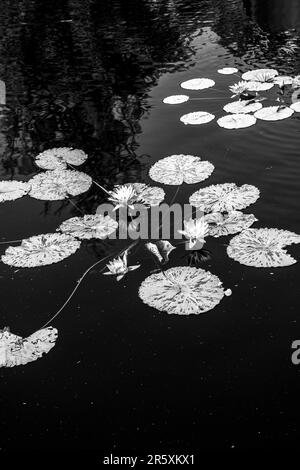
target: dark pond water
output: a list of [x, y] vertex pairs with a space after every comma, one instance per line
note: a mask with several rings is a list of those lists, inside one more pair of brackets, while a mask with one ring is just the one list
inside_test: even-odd
[[[299, 154], [300, 130], [298, 117], [272, 124], [261, 121], [251, 128], [234, 132], [223, 130], [213, 122], [204, 126], [185, 126], [178, 120], [182, 114], [196, 110], [208, 111], [220, 117], [228, 96], [228, 85], [239, 79], [216, 74], [219, 67], [234, 66], [243, 71], [257, 67], [274, 67], [286, 75], [300, 73], [300, 55], [293, 45], [300, 47], [300, 5], [299, 1], [261, 0], [129, 0], [81, 0], [23, 1], [2, 0], [0, 16], [0, 76], [7, 86], [7, 107], [0, 121], [1, 179], [28, 179], [37, 172], [32, 158], [46, 148], [68, 146], [83, 148], [89, 155], [89, 161], [81, 168], [106, 187], [130, 181], [149, 182], [148, 169], [156, 160], [176, 152], [203, 156], [217, 167], [208, 184], [228, 182], [255, 184], [261, 191], [261, 198], [251, 209], [259, 220], [259, 226], [284, 228], [300, 233], [300, 165]], [[219, 276], [234, 293], [207, 315], [183, 318], [162, 314], [144, 305], [137, 297], [138, 286], [153, 267], [151, 259], [140, 250], [132, 258], [133, 263], [142, 262], [143, 266], [119, 283], [95, 270], [90, 273], [70, 303], [53, 324], [60, 331], [57, 345], [45, 358], [23, 367], [1, 370], [1, 431], [0, 448], [5, 449], [95, 449], [100, 457], [108, 454], [193, 453], [197, 456], [201, 450], [292, 447], [299, 441], [299, 398], [300, 368], [291, 364], [291, 342], [300, 337], [299, 308], [299, 265], [273, 270], [243, 267], [226, 256], [226, 239], [209, 239], [207, 246], [213, 257], [203, 266]], [[1, 326], [9, 325], [14, 333], [26, 336], [41, 327], [60, 307], [85, 269], [101, 257], [123, 246], [124, 242], [98, 242], [90, 241], [64, 262], [43, 268], [16, 270], [1, 264]], [[100, 189], [94, 186], [89, 192], [68, 202], [43, 202], [26, 197], [0, 206], [1, 240], [15, 240], [36, 234], [53, 232], [64, 219], [83, 213], [93, 213], [105, 197]], [[213, 78], [217, 88], [188, 94], [219, 100], [193, 101], [175, 107], [162, 104], [164, 96], [180, 93], [180, 82], [199, 76]], [[184, 204], [197, 186], [184, 186], [176, 200]], [[170, 267], [186, 264], [180, 251], [171, 256]], [[300, 248], [290, 250], [299, 260]], [[167, 201], [172, 198], [173, 190], [167, 190]], [[283, 48], [295, 49], [290, 55]]]

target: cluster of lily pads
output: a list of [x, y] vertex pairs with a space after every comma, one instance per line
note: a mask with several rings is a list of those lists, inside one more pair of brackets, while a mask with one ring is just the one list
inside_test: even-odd
[[[258, 69], [243, 73], [239, 82], [229, 86], [233, 98], [238, 97], [238, 100], [226, 104], [223, 109], [227, 114], [217, 119], [217, 124], [226, 129], [237, 129], [249, 127], [255, 124], [258, 119], [266, 121], [273, 121], [282, 120], [290, 117], [296, 112], [300, 112], [300, 100], [287, 105], [282, 97], [286, 88], [296, 89], [300, 88], [300, 76], [280, 76], [277, 70], [273, 69]], [[215, 119], [215, 115], [205, 111], [197, 111], [182, 115], [180, 121], [185, 124], [196, 125], [208, 123]], [[206, 78], [194, 78], [181, 83], [181, 88], [189, 90], [202, 90], [213, 87], [216, 84], [214, 80]], [[268, 98], [264, 96], [261, 96], [261, 92], [266, 92], [275, 86], [279, 86], [281, 96], [276, 99], [276, 104], [263, 107], [262, 101]], [[191, 98], [187, 95], [174, 95], [166, 97], [163, 101], [166, 104], [173, 104], [173, 105], [185, 103]], [[229, 67], [218, 70], [218, 73], [226, 75], [234, 74], [238, 74], [238, 69]]]
[[[227, 256], [244, 265], [264, 268], [289, 266], [297, 261], [285, 251], [285, 247], [294, 243], [300, 243], [300, 235], [276, 228], [250, 228], [257, 220], [254, 214], [247, 214], [241, 211], [256, 202], [260, 195], [259, 189], [247, 183], [239, 187], [234, 182], [207, 186], [196, 191], [189, 198], [189, 204], [205, 214], [201, 217], [184, 220], [184, 230], [178, 230], [185, 238], [191, 251], [199, 241], [202, 247], [207, 238], [234, 235], [227, 248]], [[201, 268], [192, 266], [179, 266], [165, 269], [170, 253], [177, 248], [167, 240], [145, 242], [145, 247], [155, 258], [158, 268], [140, 284], [139, 296], [143, 302], [159, 311], [181, 315], [199, 314], [212, 310], [226, 296], [231, 295], [231, 289], [224, 289], [221, 280], [215, 275]], [[29, 268], [56, 263], [74, 254], [86, 239], [104, 239], [120, 229], [118, 222], [108, 215], [96, 213], [68, 219], [61, 224], [54, 233], [36, 235], [21, 241], [20, 246], [9, 246], [1, 258], [3, 263], [20, 268]], [[43, 170], [27, 182], [0, 181], [0, 202], [11, 201], [27, 195], [37, 199], [52, 201], [66, 199], [83, 193], [89, 189], [93, 182], [90, 176], [73, 168], [84, 163], [88, 157], [82, 150], [67, 148], [55, 148], [44, 151], [35, 158], [36, 165]], [[232, 128], [248, 127], [256, 122], [256, 118], [268, 120], [284, 119], [300, 109], [300, 103], [295, 103], [289, 107], [284, 104], [263, 108], [258, 92], [268, 90], [276, 84], [282, 89], [287, 85], [300, 89], [300, 77], [279, 77], [277, 70], [263, 69], [242, 74], [243, 81], [230, 87], [235, 96], [239, 96], [239, 100], [224, 106], [224, 110], [230, 114], [219, 119], [218, 123], [221, 127]], [[11, 367], [36, 360], [54, 346], [59, 332], [48, 324], [25, 339], [15, 335], [6, 328], [0, 331], [0, 367]], [[214, 164], [197, 156], [180, 154], [166, 157], [156, 162], [149, 170], [149, 176], [155, 182], [166, 185], [198, 184], [206, 180], [214, 170]], [[159, 206], [165, 197], [164, 189], [140, 183], [126, 183], [107, 190], [96, 183], [107, 195], [108, 200], [115, 205], [114, 211], [125, 207], [129, 215], [138, 203], [147, 207]], [[132, 244], [107, 263], [107, 272], [102, 274], [114, 276], [118, 282], [129, 272], [139, 268], [140, 264], [131, 266], [127, 263]], [[185, 115], [180, 119], [187, 124], [200, 124], [211, 121], [215, 117], [202, 111]], [[197, 78], [180, 84], [185, 89], [200, 90], [214, 86], [215, 81], [204, 78]], [[164, 98], [164, 103], [177, 104], [185, 102], [190, 98], [184, 94]], [[225, 74], [237, 73], [237, 69], [225, 68], [217, 72]], [[105, 259], [102, 259], [89, 268], [82, 277], [93, 267]], [[54, 317], [65, 307], [67, 301]], [[134, 230], [134, 218], [131, 223]]]

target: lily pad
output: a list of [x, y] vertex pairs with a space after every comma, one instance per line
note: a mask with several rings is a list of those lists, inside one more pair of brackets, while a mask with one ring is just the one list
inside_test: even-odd
[[264, 267], [280, 267], [289, 266], [297, 262], [294, 258], [287, 253], [284, 247], [295, 243], [300, 243], [300, 235], [284, 230], [273, 228], [267, 228], [253, 229], [253, 228], [244, 231], [232, 239], [227, 249], [227, 255], [245, 266]]
[[163, 103], [168, 104], [180, 104], [188, 101], [189, 100], [189, 96], [185, 95], [171, 95], [173, 96], [169, 96], [163, 99]]
[[293, 102], [295, 103], [291, 104], [290, 108], [294, 111], [296, 112], [300, 112], [300, 101], [296, 102]]
[[29, 193], [30, 196], [36, 199], [45, 200], [62, 200], [67, 198], [70, 196], [76, 196], [85, 192], [89, 189], [92, 183], [92, 178], [85, 173], [73, 170], [54, 170], [52, 171], [47, 171], [38, 174], [32, 178], [29, 182], [31, 189]]
[[0, 181], [0, 202], [10, 201], [15, 200], [22, 197], [28, 193], [30, 189], [30, 184], [29, 184], [25, 182], [16, 181], [12, 180], [14, 181]]
[[241, 114], [232, 114], [225, 116], [222, 117], [217, 120], [218, 125], [226, 129], [237, 129], [250, 127], [256, 123], [256, 119], [254, 116], [243, 113], [239, 113]]
[[224, 295], [224, 290], [221, 282], [219, 278], [211, 273], [202, 269], [193, 267], [175, 267], [162, 272], [150, 275], [142, 283], [139, 290], [139, 296], [144, 303], [158, 310], [171, 314], [182, 315], [201, 314], [213, 309], [222, 299]]
[[195, 78], [181, 83], [181, 87], [185, 89], [194, 90], [200, 90], [209, 88], [214, 86], [215, 84], [216, 83], [212, 80], [207, 78]]
[[41, 153], [36, 157], [35, 162], [38, 167], [48, 170], [52, 170], [59, 169], [59, 170], [66, 169], [68, 164], [78, 166], [84, 163], [88, 157], [86, 153], [81, 150], [65, 147], [55, 148], [49, 149]]
[[28, 337], [24, 339], [21, 337], [11, 333], [7, 327], [0, 331], [0, 367], [12, 367], [20, 365], [24, 365], [40, 358], [45, 354], [47, 354], [55, 345], [58, 334], [57, 329], [49, 327], [37, 331]]
[[284, 85], [292, 85], [293, 81], [293, 77], [289, 76], [276, 76], [273, 80], [274, 83], [281, 86]]
[[212, 185], [197, 191], [190, 196], [189, 201], [191, 205], [198, 208], [204, 212], [208, 213], [211, 212], [229, 212], [233, 210], [241, 210], [256, 202], [259, 197], [260, 191], [254, 186], [246, 184], [239, 187], [234, 183], [226, 183], [222, 184]]
[[262, 108], [262, 104], [254, 101], [239, 100], [228, 104], [223, 107], [223, 110], [227, 112], [227, 113], [240, 114], [252, 113]]
[[63, 222], [57, 230], [68, 234], [80, 239], [90, 239], [95, 238], [100, 239], [104, 239], [110, 235], [115, 232], [118, 227], [118, 222], [109, 216], [102, 216], [100, 213], [95, 215], [85, 215], [82, 217], [74, 217], [67, 220]]
[[193, 184], [203, 181], [210, 176], [214, 169], [214, 165], [207, 161], [202, 161], [200, 157], [191, 155], [179, 154], [177, 155], [172, 155], [162, 159], [157, 162], [150, 168], [149, 175], [153, 180], [164, 184], [173, 185], [181, 185], [182, 183]]
[[147, 185], [142, 183], [134, 183], [130, 184], [132, 185], [135, 191], [136, 195], [136, 201], [142, 203], [149, 206], [157, 206], [163, 201], [165, 197], [165, 193], [163, 189], [158, 187], [150, 186]]
[[274, 69], [258, 69], [250, 71], [249, 71], [242, 74], [242, 78], [243, 80], [254, 81], [263, 82], [267, 82], [274, 79], [278, 74], [278, 71]]
[[225, 67], [216, 71], [220, 74], [228, 75], [231, 74], [234, 74], [238, 72], [238, 69], [233, 67]]
[[248, 82], [247, 83], [247, 90], [251, 92], [255, 92], [264, 91], [270, 90], [274, 85], [274, 84], [272, 81], [271, 83], [267, 82], [261, 83], [263, 82], [254, 81], [250, 81]]
[[81, 242], [67, 234], [49, 233], [50, 234], [37, 235], [23, 240], [20, 246], [10, 246], [6, 249], [5, 253], [1, 258], [2, 262], [11, 266], [22, 267], [35, 267], [53, 264], [59, 262], [73, 254], [79, 249]]
[[207, 112], [200, 111], [196, 111], [198, 112], [194, 112], [186, 114], [180, 117], [180, 121], [184, 123], [186, 125], [196, 125], [205, 124], [210, 122], [216, 117], [212, 114]]
[[271, 106], [269, 107], [265, 107], [255, 112], [254, 116], [258, 119], [268, 121], [273, 121], [282, 120], [290, 117], [294, 112], [294, 110], [289, 107], [275, 106]]
[[211, 213], [204, 216], [204, 220], [208, 223], [209, 230], [207, 235], [215, 237], [226, 236], [238, 233], [250, 227], [253, 223], [257, 221], [256, 217], [252, 214], [245, 214], [239, 211], [234, 210], [226, 214], [218, 212]]

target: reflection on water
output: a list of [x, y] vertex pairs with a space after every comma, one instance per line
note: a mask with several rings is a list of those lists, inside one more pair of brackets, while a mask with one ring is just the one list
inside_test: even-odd
[[[182, 152], [207, 156], [217, 167], [210, 184], [230, 181], [254, 184], [263, 191], [254, 213], [266, 224], [299, 231], [298, 191], [300, 171], [297, 150], [299, 135], [297, 119], [275, 126], [261, 123], [242, 134], [228, 133], [215, 125], [199, 130], [185, 127], [179, 121], [180, 110], [161, 104], [162, 97], [178, 92], [180, 82], [198, 76], [211, 78], [219, 67], [235, 65], [242, 70], [258, 66], [274, 67], [287, 74], [299, 74], [300, 5], [298, 1], [260, 0], [51, 0], [2, 0], [0, 15], [0, 79], [6, 82], [7, 102], [0, 110], [1, 178], [27, 179], [37, 171], [32, 158], [44, 149], [65, 146], [81, 148], [89, 154], [89, 161], [81, 168], [104, 186], [130, 181], [144, 181], [148, 165], [162, 156]], [[61, 338], [51, 356], [27, 368], [1, 373], [4, 378], [1, 396], [4, 406], [2, 421], [6, 428], [0, 447], [36, 447], [99, 448], [100, 432], [102, 448], [142, 452], [196, 449], [209, 447], [260, 446], [263, 439], [272, 444], [277, 440], [298, 439], [293, 406], [299, 397], [286, 394], [284, 386], [295, 381], [295, 372], [288, 369], [289, 342], [295, 333], [291, 328], [297, 320], [294, 309], [297, 304], [297, 267], [275, 274], [243, 270], [225, 257], [225, 242], [218, 245], [212, 241], [206, 254], [208, 266], [228, 282], [234, 292], [229, 304], [216, 312], [183, 323], [180, 319], [159, 315], [137, 302], [137, 287], [149, 272], [150, 262], [145, 261], [148, 271], [138, 270], [116, 290], [115, 284], [93, 272], [59, 321]], [[98, 245], [90, 241], [67, 263], [39, 270], [1, 270], [3, 321], [24, 336], [46, 321], [62, 302], [86, 267], [111, 249], [110, 241]], [[28, 198], [1, 205], [2, 237], [13, 239], [52, 231], [70, 215], [93, 212], [104, 196], [96, 186], [87, 193], [73, 202], [46, 203]], [[211, 100], [202, 104], [206, 111], [219, 113], [224, 103]], [[228, 77], [219, 76], [220, 87], [224, 97], [228, 96]], [[282, 396], [274, 397], [274, 377], [282, 380]], [[191, 191], [180, 189], [179, 202], [186, 202]], [[190, 100], [185, 109], [193, 111], [196, 101]], [[202, 262], [203, 253], [191, 261], [197, 264]], [[19, 386], [25, 376], [29, 388]], [[268, 396], [267, 404], [261, 393], [262, 388]], [[18, 427], [11, 414], [18, 417]]]

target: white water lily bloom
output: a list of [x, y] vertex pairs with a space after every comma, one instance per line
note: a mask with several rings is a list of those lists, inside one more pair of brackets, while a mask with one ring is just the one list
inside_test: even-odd
[[118, 257], [109, 262], [107, 265], [108, 271], [102, 274], [107, 275], [115, 275], [118, 282], [119, 281], [125, 276], [126, 272], [127, 273], [134, 270], [139, 268], [141, 266], [139, 265], [128, 266], [127, 255], [128, 257], [127, 252], [125, 252], [122, 258]]
[[259, 229], [248, 229], [233, 238], [227, 248], [227, 253], [229, 257], [247, 266], [262, 267], [280, 267], [292, 265], [297, 262], [294, 258], [287, 253], [283, 248], [291, 244], [300, 243], [300, 235], [284, 230], [273, 228], [261, 228]]
[[25, 182], [16, 181], [12, 180], [14, 181], [0, 181], [0, 203], [2, 202], [15, 200], [22, 197], [28, 193], [30, 189], [30, 184], [29, 184]]
[[259, 102], [243, 100], [239, 100], [228, 104], [223, 107], [223, 110], [227, 112], [227, 113], [240, 114], [249, 113], [254, 112], [262, 108], [262, 104]]
[[300, 112], [300, 101], [299, 101], [297, 102], [296, 102], [292, 104], [291, 104], [290, 108], [294, 111], [296, 112]]
[[204, 244], [205, 242], [205, 238], [209, 232], [209, 227], [204, 217], [199, 218], [195, 219], [190, 218], [189, 220], [184, 220], [184, 230], [178, 230], [178, 232], [184, 235], [189, 241], [189, 249], [191, 249], [195, 246], [197, 242]]
[[190, 196], [189, 201], [191, 205], [207, 213], [212, 212], [229, 212], [236, 209], [241, 210], [254, 203], [259, 197], [260, 191], [254, 186], [246, 184], [239, 187], [234, 183], [226, 183], [222, 184], [212, 185], [197, 191]]
[[212, 114], [207, 112], [200, 111], [196, 111], [198, 112], [194, 112], [186, 114], [180, 117], [180, 121], [184, 123], [186, 125], [196, 125], [205, 124], [210, 122], [216, 117]]
[[221, 282], [219, 278], [208, 271], [199, 268], [191, 267], [175, 267], [162, 272], [150, 275], [142, 283], [139, 289], [139, 296], [144, 303], [160, 311], [163, 311], [169, 314], [183, 315], [200, 314], [213, 309], [222, 299], [224, 295], [224, 290]]
[[293, 77], [289, 76], [275, 76], [277, 77], [273, 78], [273, 82], [278, 85], [281, 86], [287, 85], [291, 85], [293, 82]]
[[68, 164], [78, 166], [84, 163], [88, 157], [86, 153], [81, 150], [65, 147], [55, 148], [49, 149], [39, 154], [35, 159], [36, 165], [43, 169], [49, 170], [62, 169], [66, 169]]
[[152, 187], [142, 183], [127, 183], [129, 184], [119, 185], [115, 186], [113, 190], [109, 192], [111, 196], [109, 199], [111, 201], [116, 205], [115, 210], [121, 207], [127, 207], [134, 210], [134, 204], [144, 204], [147, 206], [157, 206], [163, 201], [165, 197], [165, 193], [163, 189], [158, 187]]
[[254, 116], [246, 114], [229, 114], [231, 115], [224, 116], [218, 119], [217, 122], [219, 126], [224, 128], [227, 129], [238, 129], [250, 127], [256, 123], [256, 119]]
[[239, 81], [239, 82], [233, 85], [229, 86], [229, 90], [233, 93], [232, 97], [241, 95], [242, 94], [248, 91], [248, 82], [244, 81]]
[[48, 265], [59, 262], [73, 254], [80, 248], [80, 241], [67, 234], [49, 233], [50, 234], [37, 235], [23, 240], [20, 246], [10, 246], [6, 249], [5, 253], [1, 258], [2, 262], [11, 266], [20, 267], [35, 267]]
[[255, 70], [249, 71], [242, 74], [242, 78], [243, 80], [263, 82], [267, 82], [271, 81], [278, 75], [278, 71], [274, 69], [259, 69]]
[[169, 156], [158, 161], [150, 168], [149, 175], [153, 180], [164, 184], [173, 185], [181, 185], [182, 183], [193, 184], [203, 181], [210, 176], [214, 169], [214, 165], [207, 161], [202, 161], [200, 157], [191, 155], [179, 154]]
[[169, 241], [165, 240], [158, 240], [153, 243], [151, 242], [144, 244], [148, 251], [149, 251], [160, 261], [158, 262], [162, 262], [166, 263], [169, 259], [169, 255], [176, 247], [173, 246]]
[[258, 119], [268, 121], [273, 121], [282, 120], [290, 117], [294, 112], [294, 110], [289, 107], [281, 106], [268, 106], [270, 107], [265, 107], [255, 112], [254, 116]]
[[189, 96], [185, 95], [171, 95], [173, 96], [169, 96], [163, 99], [163, 103], [168, 104], [180, 104], [188, 101], [189, 100]]
[[48, 327], [37, 331], [28, 337], [24, 338], [13, 334], [9, 331], [9, 328], [0, 329], [0, 367], [12, 367], [29, 363], [38, 359], [49, 352], [55, 345], [58, 334], [57, 328]]
[[57, 230], [68, 234], [80, 239], [90, 239], [95, 238], [100, 239], [104, 239], [110, 235], [115, 232], [118, 227], [118, 222], [108, 215], [104, 216], [100, 214], [94, 215], [85, 215], [82, 217], [74, 217], [67, 220], [63, 222]]
[[214, 86], [216, 84], [213, 80], [205, 78], [196, 78], [186, 81], [182, 82], [180, 86], [185, 89], [194, 90], [200, 90], [209, 88]]
[[219, 212], [215, 212], [208, 214], [204, 216], [204, 220], [208, 223], [208, 235], [215, 237], [225, 236], [238, 233], [250, 227], [253, 223], [257, 221], [256, 217], [252, 214], [245, 214], [239, 211], [233, 210], [226, 214], [223, 214]]
[[220, 74], [222, 74], [227, 75], [237, 73], [238, 71], [238, 69], [233, 67], [225, 67], [216, 71]]
[[254, 81], [250, 81], [246, 83], [248, 84], [247, 90], [251, 92], [267, 91], [273, 87], [274, 87], [274, 83], [272, 82], [262, 82]]
[[32, 185], [29, 194], [32, 198], [43, 200], [62, 200], [67, 198], [70, 196], [76, 196], [85, 192], [89, 189], [92, 183], [92, 178], [85, 173], [73, 170], [49, 170], [38, 174], [32, 178], [28, 183]]

